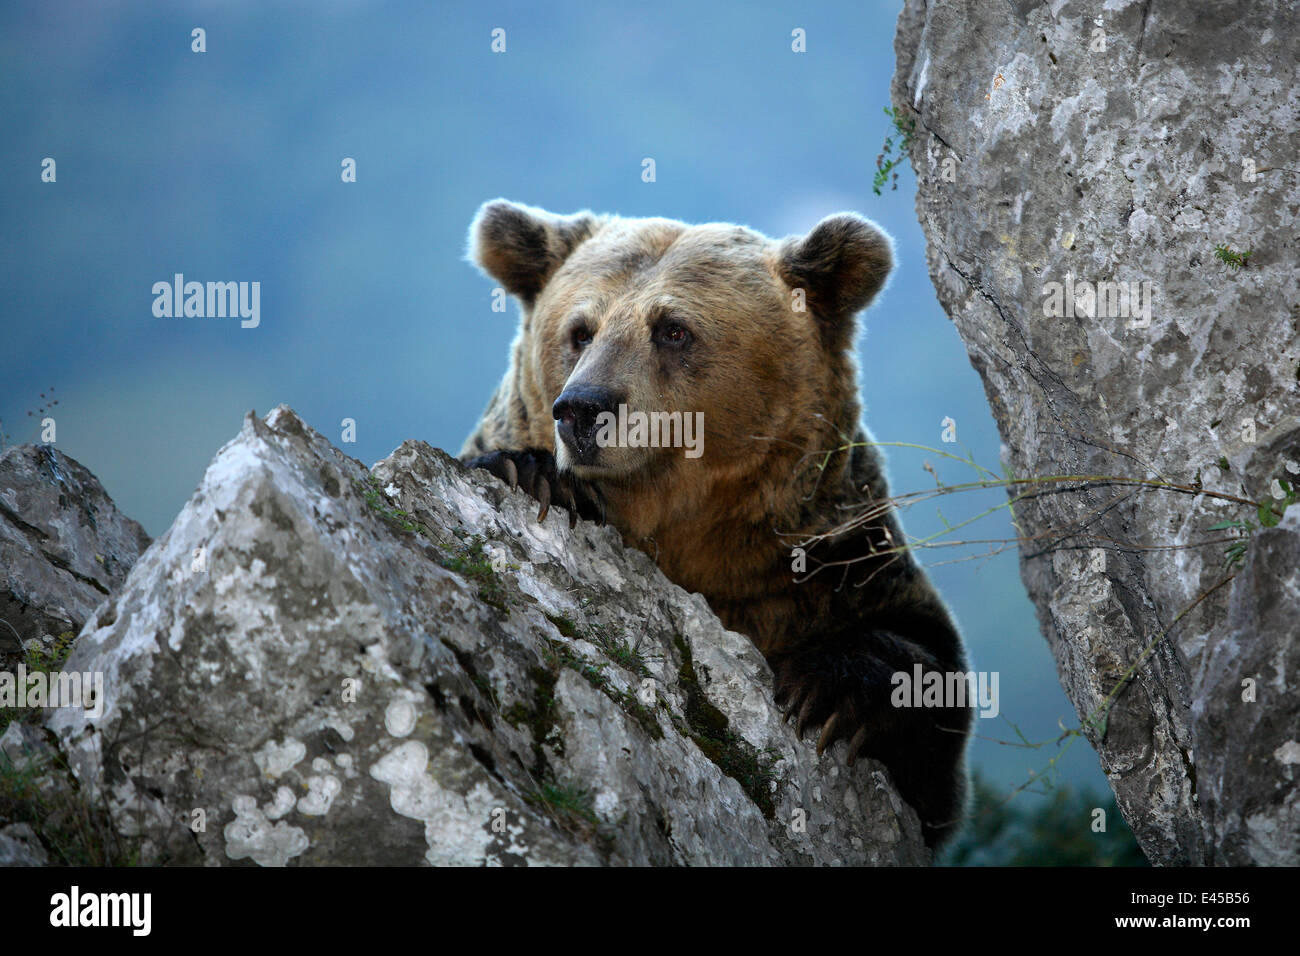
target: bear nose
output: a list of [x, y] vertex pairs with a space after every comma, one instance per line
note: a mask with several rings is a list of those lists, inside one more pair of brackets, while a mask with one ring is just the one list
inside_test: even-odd
[[561, 438], [581, 460], [589, 461], [595, 457], [599, 415], [603, 413], [615, 414], [619, 399], [611, 390], [602, 387], [587, 385], [575, 385], [566, 389], [553, 404], [552, 413], [558, 424], [557, 428]]

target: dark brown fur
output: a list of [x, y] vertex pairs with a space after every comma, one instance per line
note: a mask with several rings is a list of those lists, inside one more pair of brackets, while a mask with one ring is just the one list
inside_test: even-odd
[[[854, 345], [855, 316], [880, 290], [893, 263], [889, 242], [872, 224], [850, 213], [829, 217], [808, 236], [777, 243], [742, 227], [580, 215], [563, 217], [499, 200], [482, 207], [471, 232], [471, 254], [481, 266], [521, 301], [523, 315], [509, 370], [460, 456], [532, 490], [612, 523], [680, 586], [703, 594], [725, 625], [750, 637], [774, 667], [777, 700], [799, 717], [800, 728], [823, 727], [819, 748], [846, 739], [850, 761], [860, 752], [882, 759], [923, 821], [928, 844], [937, 845], [951, 834], [963, 808], [969, 708], [899, 709], [890, 705], [892, 675], [921, 663], [926, 670], [965, 671], [961, 639], [941, 600], [909, 553], [874, 558], [872, 553], [905, 541], [892, 508], [836, 534], [836, 529], [888, 498], [879, 458], [861, 424]], [[582, 388], [599, 389], [634, 410], [704, 412], [703, 456], [691, 460], [678, 448], [602, 448], [583, 461], [576, 445], [557, 441], [556, 399]], [[807, 573], [794, 572], [792, 550], [806, 549]], [[676, 344], [674, 327], [688, 330], [688, 344]], [[801, 293], [807, 310], [792, 307]]]

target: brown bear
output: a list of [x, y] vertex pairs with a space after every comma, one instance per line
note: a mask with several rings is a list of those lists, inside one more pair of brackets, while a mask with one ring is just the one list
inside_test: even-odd
[[856, 314], [871, 302], [892, 269], [891, 243], [875, 225], [854, 214], [831, 215], [804, 237], [773, 241], [744, 227], [578, 213], [567, 217], [498, 199], [482, 206], [471, 228], [470, 253], [481, 268], [520, 300], [522, 315], [509, 369], [459, 456], [538, 497], [543, 519], [552, 500], [618, 528], [627, 543], [648, 552], [671, 581], [702, 594], [725, 625], [750, 637], [774, 668], [776, 701], [797, 719], [797, 732], [819, 727], [818, 753], [842, 738], [848, 763], [862, 753], [882, 760], [922, 822], [928, 845], [935, 848], [955, 831], [966, 792], [964, 753], [972, 713], [964, 700], [926, 708], [893, 707], [896, 674], [965, 672], [963, 645], [951, 616], [909, 551], [888, 495], [880, 459], [861, 423], [855, 355]]

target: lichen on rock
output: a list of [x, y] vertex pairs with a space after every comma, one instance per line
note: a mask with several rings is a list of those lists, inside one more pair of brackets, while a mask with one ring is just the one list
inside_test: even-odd
[[699, 595], [688, 595], [667, 581], [645, 554], [623, 548], [613, 529], [569, 520], [559, 507], [539, 524], [534, 503], [422, 442], [407, 442], [368, 471], [281, 406], [261, 421], [250, 413], [239, 436], [222, 448], [173, 526], [142, 555], [125, 586], [99, 607], [80, 635], [68, 667], [106, 674], [103, 716], [63, 708], [46, 718], [81, 786], [150, 863], [259, 864], [891, 864], [928, 862], [914, 813], [899, 801], [882, 767], [868, 760], [848, 768], [797, 739], [771, 700], [771, 673], [747, 638], [724, 629]]

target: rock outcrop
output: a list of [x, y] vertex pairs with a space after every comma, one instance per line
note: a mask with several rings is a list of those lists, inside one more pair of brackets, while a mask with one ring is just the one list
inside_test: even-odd
[[104, 674], [101, 714], [64, 707], [46, 719], [88, 801], [103, 811], [144, 862], [207, 864], [908, 864], [928, 862], [914, 813], [899, 800], [882, 766], [866, 760], [846, 769], [841, 744], [821, 758], [795, 736], [771, 702], [771, 672], [747, 638], [724, 629], [701, 598], [674, 587], [641, 552], [623, 549], [615, 531], [582, 521], [572, 528], [560, 507], [539, 524], [535, 502], [421, 442], [407, 442], [371, 470], [336, 449], [282, 405], [263, 421], [249, 415], [239, 436], [220, 450], [190, 502], [85, 625], [65, 670]]
[[49, 858], [32, 827], [25, 823], [16, 823], [0, 827], [0, 868], [46, 866], [49, 862]]
[[1296, 228], [1300, 143], [1300, 13], [1292, 3], [1010, 2], [908, 0], [898, 22], [893, 96], [919, 183], [917, 203], [934, 284], [983, 381], [1014, 476], [1115, 475], [1164, 485], [1073, 484], [1017, 502], [1023, 576], [1079, 717], [1105, 711], [1109, 694], [1121, 687], [1103, 731], [1090, 733], [1124, 814], [1153, 863], [1300, 863], [1300, 825], [1295, 784], [1300, 758], [1300, 695], [1297, 691], [1297, 525], [1290, 517], [1272, 529], [1300, 473], [1300, 273]]
[[[74, 799], [75, 786], [59, 763], [56, 754], [40, 729], [21, 720], [11, 720], [0, 735], [0, 867], [45, 866], [51, 862], [51, 857], [33, 824], [47, 831], [57, 853], [61, 842], [56, 834], [64, 828], [67, 807]], [[11, 815], [28, 819], [10, 819]], [[67, 859], [58, 862], [75, 862]]]
[[8, 448], [0, 456], [0, 665], [21, 655], [27, 642], [77, 633], [95, 608], [108, 594], [122, 584], [131, 566], [150, 542], [141, 525], [121, 514], [94, 475], [51, 445], [20, 445]]

